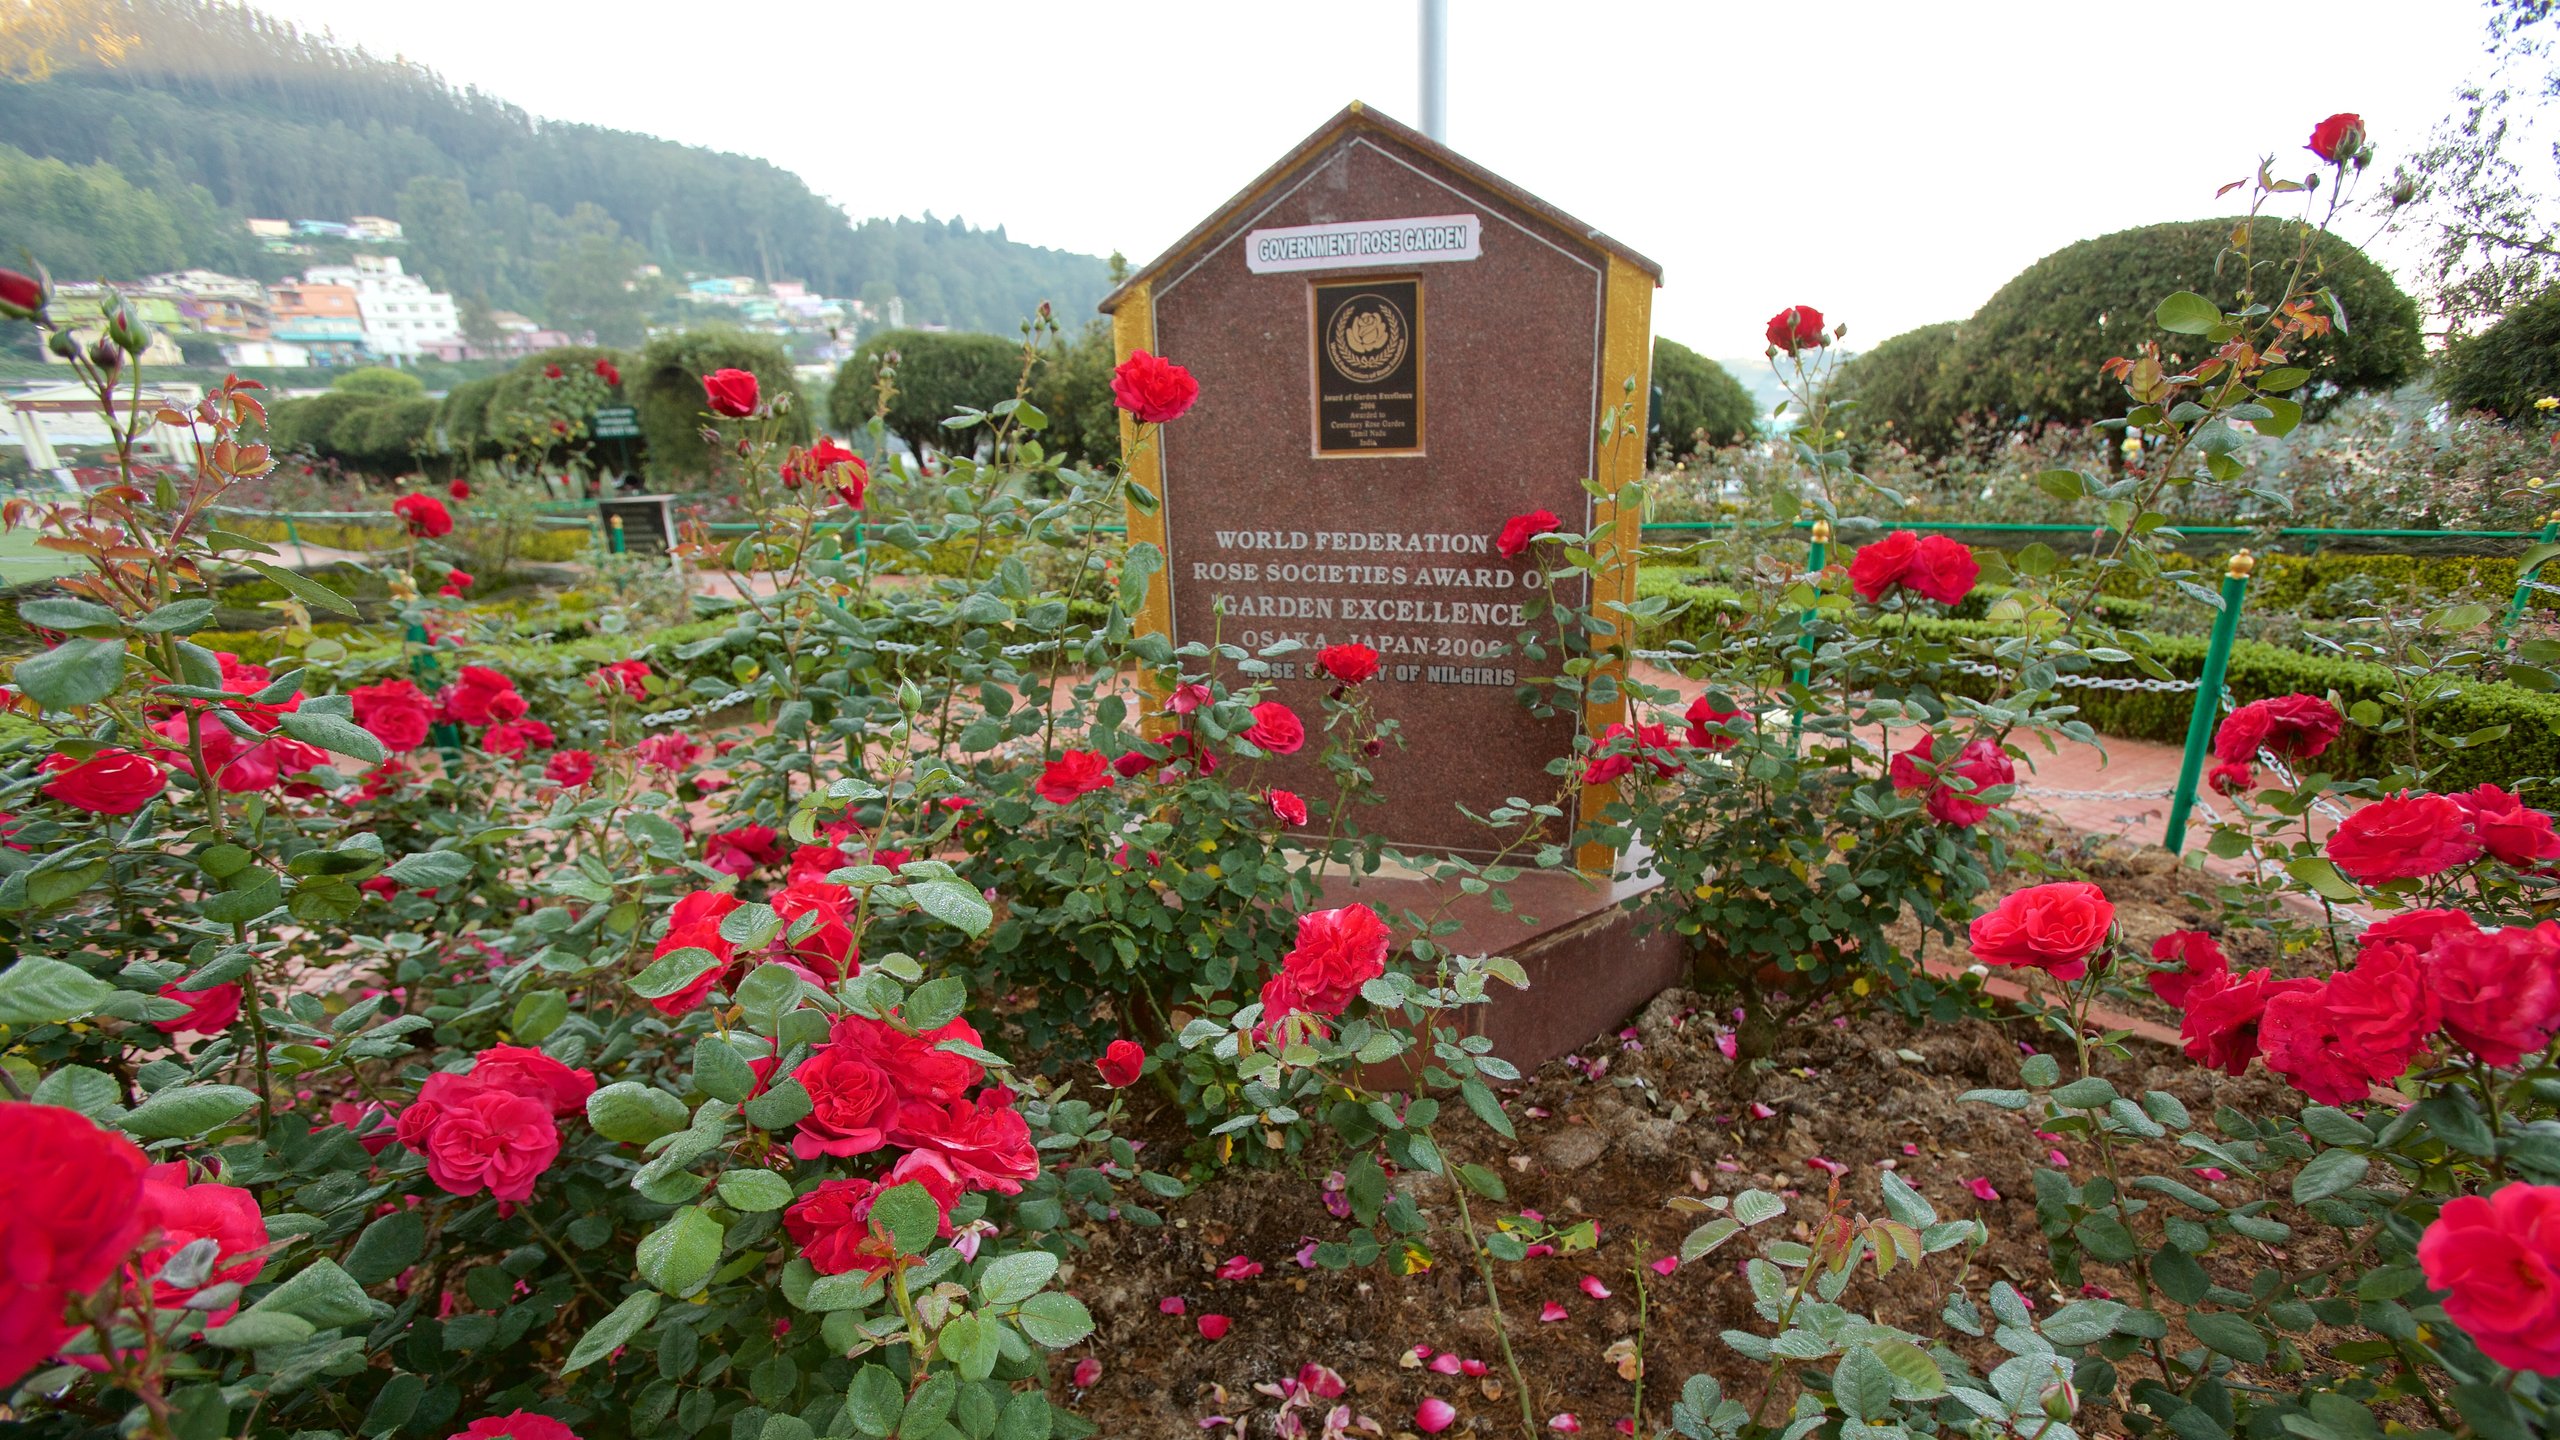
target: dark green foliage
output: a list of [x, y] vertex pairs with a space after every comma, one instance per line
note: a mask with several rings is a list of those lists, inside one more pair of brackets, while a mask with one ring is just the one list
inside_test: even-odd
[[1049, 418], [1049, 429], [1041, 436], [1042, 444], [1079, 465], [1090, 466], [1116, 463], [1121, 455], [1118, 413], [1111, 387], [1115, 358], [1108, 322], [1096, 318], [1071, 340], [1062, 338], [1046, 350], [1033, 378], [1033, 400]]
[[[422, 67], [360, 54], [298, 33], [249, 9], [161, 0], [111, 0], [99, 22], [139, 41], [109, 69], [70, 53], [45, 81], [0, 86], [0, 135], [29, 152], [83, 166], [106, 161], [168, 212], [170, 224], [80, 224], [69, 209], [44, 232], [65, 242], [39, 251], [64, 277], [125, 279], [191, 262], [242, 271], [272, 259], [248, 245], [240, 216], [341, 219], [358, 213], [396, 217], [415, 232], [407, 253], [439, 284], [494, 306], [542, 314], [555, 295], [583, 306], [611, 295], [561, 281], [560, 256], [585, 269], [589, 236], [668, 267], [802, 280], [825, 294], [903, 299], [910, 320], [1008, 332], [1045, 299], [1069, 313], [1085, 312], [1107, 287], [1101, 259], [1012, 243], [1003, 233], [930, 217], [850, 223], [842, 210], [770, 162], [593, 126], [545, 123], [486, 93], [456, 89]], [[0, 242], [19, 244], [22, 209], [0, 187]], [[605, 339], [617, 338], [619, 317], [587, 317]]]
[[409, 399], [423, 396], [425, 387], [416, 377], [392, 368], [377, 366], [366, 366], [346, 371], [333, 378], [329, 388], [335, 391], [392, 399]]
[[[2121, 385], [2099, 373], [2103, 362], [2157, 340], [2172, 367], [2194, 360], [2209, 348], [2203, 338], [2168, 334], [2155, 323], [2154, 310], [2167, 295], [2189, 289], [2231, 309], [2251, 268], [2260, 299], [2282, 294], [2296, 253], [2293, 226], [2263, 218], [2252, 227], [2252, 258], [2229, 249], [2239, 219], [2208, 219], [2147, 226], [2076, 243], [2038, 261], [1998, 291], [1963, 327], [1961, 407], [2000, 423], [2080, 425], [2119, 416], [2128, 404]], [[2287, 358], [2316, 372], [2322, 382], [2299, 393], [2311, 419], [2344, 394], [2395, 387], [2417, 373], [2422, 359], [2417, 306], [2383, 270], [2351, 245], [2331, 237], [2316, 248], [2314, 258], [2349, 325]]]
[[[126, 279], [192, 265], [228, 266], [239, 261], [241, 227], [221, 216], [208, 193], [169, 176], [167, 189], [145, 188], [138, 179], [107, 163], [66, 164], [57, 159], [38, 159], [10, 145], [0, 145], [0, 263], [16, 268], [31, 254], [62, 280]], [[0, 85], [0, 111], [6, 111], [6, 92], [21, 87]], [[0, 124], [0, 134], [15, 134]]]
[[2439, 396], [2457, 412], [2479, 410], [2510, 420], [2531, 416], [2537, 400], [2560, 393], [2560, 288], [2553, 288], [2512, 310], [2485, 332], [2454, 344], [2439, 361], [2436, 386]]
[[914, 451], [955, 449], [962, 443], [975, 447], [976, 433], [945, 431], [942, 423], [964, 407], [983, 410], [1014, 396], [1024, 368], [1021, 344], [990, 335], [899, 330], [873, 336], [840, 368], [829, 397], [828, 418], [832, 427], [850, 434], [867, 424], [875, 410], [875, 379], [882, 356], [897, 354], [896, 391], [884, 420], [887, 430]]
[[638, 410], [652, 478], [695, 478], [711, 473], [711, 456], [700, 432], [708, 414], [701, 377], [726, 367], [756, 373], [767, 402], [779, 397], [788, 402], [781, 434], [792, 443], [804, 443], [814, 436], [812, 409], [800, 390], [788, 357], [775, 339], [726, 328], [702, 328], [653, 337], [637, 360], [624, 365], [624, 399]]
[[1656, 453], [1666, 450], [1676, 459], [1695, 454], [1702, 440], [1708, 448], [1741, 443], [1753, 434], [1756, 407], [1747, 390], [1720, 364], [1668, 338], [1655, 338], [1651, 371], [1654, 402], [1652, 445]]
[[1962, 433], [1960, 395], [1964, 383], [1959, 352], [1960, 321], [1927, 325], [1893, 337], [1851, 359], [1836, 378], [1835, 411], [1854, 445], [1866, 452], [1894, 444], [1922, 457], [1941, 458], [1956, 448]]

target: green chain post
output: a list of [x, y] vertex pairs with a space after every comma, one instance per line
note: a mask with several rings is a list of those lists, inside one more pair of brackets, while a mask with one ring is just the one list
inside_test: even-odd
[[2181, 852], [2211, 738], [2220, 720], [2222, 699], [2229, 661], [2254, 562], [2251, 552], [2241, 548], [2229, 558], [2221, 589], [2221, 609], [2212, 629], [2209, 647], [2198, 682], [2177, 783], [2170, 806], [2164, 845], [2173, 854]]
[[626, 542], [622, 517], [618, 515], [608, 516], [608, 544], [610, 553], [617, 555], [626, 554]]
[[[1817, 518], [1812, 525], [1806, 571], [1817, 587], [1827, 566], [1828, 553], [1833, 537], [1833, 530], [1828, 518]], [[1810, 674], [1809, 658], [1815, 647], [1812, 629], [1816, 612], [1810, 608], [1799, 613], [1800, 649], [1808, 658], [1796, 666], [1792, 673], [1792, 683], [1799, 687], [1809, 684]], [[1799, 705], [1791, 714], [1790, 741], [1791, 747], [1800, 739], [1802, 711]]]

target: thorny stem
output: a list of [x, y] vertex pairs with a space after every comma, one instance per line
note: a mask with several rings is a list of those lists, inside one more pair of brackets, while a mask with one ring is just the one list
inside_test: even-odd
[[579, 1289], [600, 1305], [609, 1303], [590, 1281], [576, 1261], [542, 1224], [529, 1206], [518, 1212], [537, 1236], [567, 1268]]
[[1490, 1313], [1496, 1317], [1495, 1329], [1504, 1364], [1519, 1398], [1524, 1435], [1536, 1440], [1539, 1434], [1527, 1381], [1513, 1349], [1508, 1325], [1501, 1322], [1502, 1304], [1490, 1257], [1482, 1243], [1473, 1219], [1464, 1183], [1451, 1185], [1457, 1200], [1460, 1223], [1486, 1293]]

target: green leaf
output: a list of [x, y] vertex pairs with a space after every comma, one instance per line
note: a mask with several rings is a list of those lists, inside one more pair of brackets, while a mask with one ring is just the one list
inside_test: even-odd
[[46, 1074], [35, 1088], [32, 1099], [39, 1104], [74, 1110], [101, 1124], [111, 1123], [122, 1110], [120, 1089], [113, 1077], [94, 1069], [74, 1064], [59, 1067]]
[[519, 1042], [537, 1046], [569, 1018], [570, 1008], [566, 997], [558, 991], [545, 989], [529, 992], [519, 998], [511, 1013], [509, 1028]]
[[1062, 1349], [1075, 1344], [1093, 1331], [1093, 1320], [1083, 1303], [1071, 1295], [1055, 1291], [1045, 1291], [1024, 1301], [1015, 1321], [1029, 1338], [1048, 1349]]
[[907, 1256], [921, 1255], [933, 1245], [941, 1219], [940, 1209], [929, 1192], [920, 1183], [910, 1181], [889, 1188], [877, 1196], [870, 1212], [870, 1227], [894, 1246], [899, 1254]]
[[2040, 1053], [2026, 1057], [2021, 1063], [2021, 1080], [2027, 1087], [2038, 1088], [2051, 1087], [2060, 1081], [2060, 1068], [2058, 1060], [2050, 1054]]
[[896, 1431], [898, 1440], [935, 1440], [956, 1399], [957, 1385], [950, 1375], [937, 1374], [930, 1377], [909, 1396]]
[[2330, 1149], [2316, 1156], [2294, 1177], [2291, 1194], [2296, 1202], [2305, 1204], [2339, 1194], [2360, 1182], [2369, 1170], [2370, 1163], [2367, 1157], [2347, 1149]]
[[1008, 1402], [994, 1432], [993, 1440], [1050, 1440], [1052, 1420], [1046, 1396], [1038, 1390], [1016, 1392]]
[[2162, 300], [2155, 310], [2155, 319], [2160, 328], [2178, 334], [2205, 335], [2223, 322], [2223, 313], [2218, 306], [2205, 297], [2190, 291], [2179, 291]]
[[724, 1171], [718, 1178], [717, 1189], [722, 1200], [739, 1211], [753, 1213], [777, 1210], [789, 1205], [794, 1197], [792, 1185], [773, 1171], [756, 1169]]
[[847, 1395], [846, 1409], [849, 1419], [861, 1434], [872, 1437], [888, 1437], [894, 1432], [905, 1405], [905, 1389], [891, 1372], [879, 1364], [867, 1364], [857, 1373]]
[[470, 857], [456, 851], [444, 850], [407, 854], [391, 864], [384, 873], [402, 886], [415, 889], [439, 889], [459, 883], [473, 874], [475, 867]]
[[1514, 1127], [1503, 1110], [1499, 1100], [1490, 1089], [1479, 1081], [1471, 1078], [1462, 1082], [1460, 1088], [1461, 1098], [1473, 1114], [1490, 1128], [1506, 1138], [1514, 1138]]
[[2362, 901], [2364, 897], [2361, 889], [2345, 878], [2327, 858], [2315, 855], [2296, 858], [2288, 862], [2286, 868], [2290, 875], [2326, 899], [2337, 902], [2353, 903]]
[[244, 1087], [225, 1085], [178, 1085], [158, 1091], [116, 1123], [126, 1133], [144, 1141], [199, 1137], [231, 1121], [257, 1104], [257, 1095]]
[[122, 640], [69, 639], [54, 647], [17, 662], [11, 678], [20, 691], [48, 711], [66, 711], [93, 704], [114, 693], [123, 682], [126, 648]]
[[599, 1088], [588, 1097], [586, 1108], [591, 1127], [602, 1137], [616, 1142], [644, 1144], [687, 1127], [689, 1114], [679, 1098], [634, 1081], [622, 1081]]
[[65, 596], [48, 596], [22, 600], [17, 607], [19, 617], [29, 626], [72, 634], [92, 630], [114, 631], [122, 628], [122, 619], [113, 609], [88, 601]]
[[307, 605], [342, 615], [350, 619], [361, 619], [361, 613], [353, 603], [330, 589], [293, 570], [252, 558], [242, 558], [240, 562], [283, 588]]
[[2218, 1353], [2246, 1364], [2258, 1364], [2266, 1359], [2268, 1352], [2266, 1341], [2256, 1326], [2242, 1316], [2221, 1312], [2190, 1311], [2185, 1318], [2188, 1329], [2201, 1342]]
[[2093, 1345], [2114, 1331], [2117, 1319], [2126, 1307], [2117, 1302], [2100, 1300], [2082, 1300], [2061, 1307], [2036, 1328], [2056, 1345]]
[[941, 1358], [949, 1362], [963, 1380], [974, 1382], [988, 1378], [1001, 1352], [1001, 1341], [993, 1322], [972, 1311], [953, 1316], [938, 1334], [937, 1342]]
[[1842, 1357], [1832, 1376], [1834, 1397], [1853, 1418], [1864, 1421], [1879, 1421], [1891, 1408], [1894, 1390], [1892, 1372], [1865, 1345], [1853, 1345]]
[[380, 740], [350, 720], [323, 713], [312, 713], [298, 710], [281, 713], [277, 723], [287, 735], [336, 754], [347, 756], [367, 764], [379, 764], [389, 756]]
[[709, 970], [726, 964], [717, 955], [699, 947], [687, 946], [674, 950], [655, 960], [627, 982], [634, 992], [647, 999], [656, 999], [682, 991]]
[[1028, 1250], [1001, 1256], [990, 1262], [976, 1284], [982, 1302], [989, 1305], [1012, 1304], [1026, 1299], [1041, 1290], [1057, 1272], [1060, 1262], [1056, 1256], [1042, 1250]]
[[967, 999], [967, 985], [964, 978], [957, 976], [942, 976], [917, 987], [900, 1007], [901, 1017], [919, 1032], [940, 1028], [958, 1016]]
[[230, 1323], [204, 1333], [204, 1342], [224, 1349], [260, 1349], [293, 1344], [309, 1339], [317, 1331], [313, 1323], [297, 1315], [281, 1311], [239, 1314]]
[[333, 1261], [321, 1257], [302, 1269], [243, 1313], [247, 1315], [282, 1313], [298, 1316], [320, 1329], [363, 1325], [389, 1314], [392, 1308], [365, 1295], [362, 1288]]
[[425, 1219], [415, 1211], [399, 1210], [375, 1220], [360, 1234], [343, 1263], [347, 1273], [361, 1285], [371, 1285], [391, 1280], [423, 1256], [426, 1237]]
[[719, 1035], [705, 1035], [697, 1041], [693, 1056], [693, 1078], [695, 1086], [705, 1094], [732, 1103], [743, 1102], [754, 1087], [755, 1076], [748, 1062], [729, 1041]]
[[1122, 560], [1118, 594], [1119, 608], [1125, 612], [1133, 615], [1143, 607], [1153, 576], [1163, 569], [1163, 553], [1152, 543], [1141, 541], [1129, 546]]
[[212, 619], [215, 607], [211, 599], [196, 598], [174, 601], [132, 621], [132, 628], [149, 633], [165, 633], [188, 634], [200, 629]]
[[765, 1093], [747, 1101], [743, 1112], [748, 1122], [757, 1128], [769, 1132], [782, 1130], [796, 1123], [814, 1109], [811, 1098], [798, 1079], [786, 1077], [770, 1086]]
[[117, 993], [116, 987], [69, 963], [27, 954], [0, 975], [0, 1022], [17, 1028], [86, 1018]]
[[749, 1023], [760, 1034], [772, 1037], [779, 1028], [781, 1016], [800, 1004], [805, 982], [791, 967], [776, 962], [757, 965], [739, 982], [732, 998], [743, 1010]]
[[1732, 1217], [1744, 1226], [1754, 1226], [1785, 1215], [1787, 1207], [1784, 1199], [1770, 1192], [1756, 1189], [1746, 1189], [1735, 1196], [1732, 1203]]
[[571, 1351], [560, 1372], [565, 1375], [597, 1362], [628, 1343], [659, 1311], [662, 1299], [656, 1292], [644, 1290], [630, 1296], [583, 1335]]
[[2261, 391], [2270, 392], [2288, 391], [2297, 388], [2311, 378], [2312, 373], [2309, 369], [2297, 367], [2281, 367], [2267, 372], [2258, 379], [2257, 386]]
[[907, 889], [919, 908], [933, 918], [974, 938], [983, 935], [992, 924], [993, 913], [980, 891], [962, 882], [951, 880], [926, 880], [908, 883]]
[[1741, 1232], [1743, 1227], [1736, 1219], [1726, 1216], [1710, 1220], [1692, 1230], [1682, 1243], [1680, 1250], [1680, 1261], [1685, 1264], [1709, 1254]]
[[699, 1206], [686, 1206], [638, 1243], [635, 1266], [643, 1279], [671, 1297], [683, 1298], [702, 1288], [717, 1265], [725, 1234], [718, 1222]]
[[1886, 1339], [1872, 1343], [1871, 1351], [1894, 1378], [1896, 1398], [1918, 1401], [1934, 1399], [1944, 1395], [1948, 1387], [1942, 1370], [1932, 1357], [1915, 1345], [1899, 1339]]

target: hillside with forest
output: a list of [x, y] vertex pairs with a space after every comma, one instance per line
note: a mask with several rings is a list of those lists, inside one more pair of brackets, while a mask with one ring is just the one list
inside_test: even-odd
[[1080, 313], [1108, 287], [1103, 259], [1010, 242], [1005, 233], [927, 217], [855, 221], [792, 173], [764, 161], [617, 130], [541, 120], [495, 96], [452, 86], [429, 70], [316, 39], [245, 6], [189, 0], [51, 0], [36, 7], [54, 21], [0, 26], [0, 254], [44, 253], [66, 277], [123, 279], [189, 264], [270, 278], [284, 269], [245, 234], [243, 219], [383, 215], [403, 223], [407, 266], [473, 306], [520, 311], [574, 329], [601, 283], [652, 261], [670, 276], [693, 272], [804, 282], [814, 291], [881, 304], [900, 297], [906, 321], [1007, 333], [1043, 299]]

